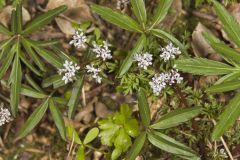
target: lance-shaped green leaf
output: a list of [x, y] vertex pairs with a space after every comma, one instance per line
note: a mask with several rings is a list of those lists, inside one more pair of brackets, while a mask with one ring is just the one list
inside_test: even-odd
[[25, 77], [28, 83], [36, 90], [41, 93], [45, 93], [44, 92], [40, 86], [31, 78], [29, 74], [25, 74]]
[[10, 93], [10, 100], [11, 110], [14, 117], [16, 116], [18, 109], [19, 102], [20, 98], [21, 86], [22, 76], [22, 72], [20, 60], [20, 45], [19, 41], [17, 41], [16, 48], [16, 54], [14, 59], [13, 66], [10, 77], [9, 81], [11, 85], [10, 88], [11, 92]]
[[212, 139], [215, 140], [219, 139], [224, 133], [226, 131], [231, 127], [240, 115], [240, 94], [239, 94], [235, 96], [226, 107], [226, 108], [223, 113], [219, 116], [219, 121], [215, 127], [213, 132], [212, 135]]
[[54, 84], [57, 84], [63, 81], [62, 78], [62, 76], [58, 74], [54, 75], [51, 75], [53, 76], [47, 77], [47, 78], [43, 80], [42, 85], [43, 89], [44, 88], [48, 87], [52, 85], [54, 86]]
[[87, 134], [83, 142], [83, 144], [87, 144], [94, 140], [98, 135], [99, 133], [99, 129], [95, 127], [96, 128], [92, 128]]
[[65, 140], [66, 140], [66, 129], [64, 121], [60, 111], [58, 107], [56, 106], [55, 105], [54, 101], [51, 99], [50, 98], [49, 105], [51, 114], [56, 125], [60, 134], [62, 139]]
[[91, 7], [93, 11], [100, 15], [102, 18], [111, 23], [116, 25], [121, 28], [131, 31], [136, 32], [142, 32], [141, 29], [141, 28], [137, 22], [130, 17], [124, 14], [117, 11], [113, 11], [112, 9], [98, 5], [92, 5]]
[[203, 34], [203, 35], [207, 41], [216, 52], [226, 58], [228, 58], [238, 63], [240, 63], [240, 53], [233, 49], [229, 47], [225, 44], [212, 35], [212, 34], [206, 32], [204, 33]]
[[16, 29], [17, 32], [15, 33], [21, 33], [22, 29], [22, 20], [23, 22], [22, 13], [22, 6], [19, 2], [16, 6], [16, 18], [15, 16], [17, 24], [16, 25], [17, 28]]
[[159, 38], [163, 39], [163, 40], [167, 39], [177, 46], [178, 47], [179, 47], [182, 52], [187, 53], [185, 46], [174, 37], [170, 34], [162, 30], [158, 29], [152, 29], [151, 32], [152, 34]]
[[123, 76], [130, 68], [133, 62], [133, 59], [134, 55], [142, 50], [144, 45], [146, 42], [146, 36], [144, 35], [142, 35], [138, 40], [136, 43], [134, 48], [130, 52], [124, 60], [121, 66], [120, 67], [118, 75], [119, 73], [119, 77]]
[[150, 111], [149, 106], [147, 100], [145, 91], [141, 88], [140, 88], [138, 92], [138, 105], [141, 118], [144, 125], [144, 126], [148, 127], [146, 126], [149, 126], [151, 118], [150, 120]]
[[49, 105], [48, 102], [49, 104], [49, 98], [47, 99], [36, 109], [35, 110], [30, 116], [27, 121], [21, 129], [17, 135], [17, 138], [15, 139], [20, 139], [26, 136], [40, 121], [44, 115]]
[[234, 72], [226, 75], [222, 77], [216, 82], [215, 83], [214, 85], [217, 85], [222, 83], [231, 81], [239, 79], [237, 78], [240, 77], [240, 71], [238, 72]]
[[224, 30], [227, 34], [230, 39], [240, 47], [240, 26], [233, 16], [229, 13], [228, 12], [220, 3], [214, 0], [213, 0], [214, 6], [214, 8], [223, 25], [223, 28]]
[[50, 64], [57, 68], [61, 68], [62, 67], [62, 63], [61, 59], [52, 52], [47, 50], [43, 48], [37, 47], [36, 45], [32, 44], [31, 44], [32, 46], [40, 56], [44, 59]]
[[[0, 54], [0, 61], [7, 56], [7, 53], [8, 55], [10, 51], [13, 46], [12, 43], [13, 43], [10, 39], [10, 42], [9, 39], [8, 40], [2, 41], [0, 43], [0, 51], [1, 49]], [[9, 40], [9, 43], [6, 42], [8, 42]]]
[[27, 53], [32, 59], [37, 66], [38, 66], [40, 70], [46, 72], [46, 68], [45, 65], [32, 48], [30, 43], [27, 42], [29, 41], [24, 39], [26, 38], [22, 38], [22, 42], [21, 40], [23, 46]]
[[45, 98], [48, 96], [44, 94], [31, 88], [31, 87], [24, 85], [22, 85], [21, 90], [21, 95], [23, 95], [34, 98], [41, 99]]
[[188, 157], [193, 159], [191, 160], [196, 160], [200, 158], [196, 155], [196, 154], [192, 149], [177, 141], [170, 137], [163, 134], [159, 132], [154, 131], [150, 133], [148, 133], [148, 140], [155, 146], [167, 152], [169, 152], [178, 155]]
[[78, 79], [74, 84], [70, 99], [68, 103], [68, 107], [69, 107], [68, 112], [68, 116], [70, 119], [73, 115], [76, 109], [79, 102], [81, 93], [82, 93], [82, 89], [84, 81], [84, 77], [82, 74], [80, 78], [78, 78]]
[[144, 0], [131, 0], [130, 3], [131, 1], [132, 8], [135, 15], [140, 23], [144, 23], [144, 25], [147, 21], [147, 15], [145, 5]]
[[180, 71], [191, 73], [197, 75], [221, 75], [228, 74], [233, 72], [240, 71], [240, 70], [224, 63], [223, 63], [216, 61], [210, 60], [203, 58], [187, 58], [189, 59], [184, 59], [176, 60], [175, 63], [177, 67]]
[[151, 28], [152, 28], [161, 22], [166, 16], [168, 12], [169, 8], [170, 8], [173, 1], [174, 0], [158, 0], [159, 2], [157, 7], [156, 10], [155, 14], [154, 14]]
[[70, 126], [67, 126], [67, 135], [69, 139], [70, 137], [70, 140], [75, 142], [76, 143], [80, 145], [82, 145], [82, 143], [79, 136], [78, 135], [78, 134], [74, 128]]
[[11, 36], [13, 33], [12, 32], [7, 29], [9, 28], [6, 28], [1, 22], [0, 24], [0, 33], [1, 33]]
[[5, 59], [3, 56], [1, 63], [0, 75], [0, 79], [2, 79], [2, 77], [3, 77], [10, 66], [13, 60], [15, 52], [16, 52], [16, 45], [14, 45], [10, 51], [6, 56]]
[[140, 151], [141, 151], [146, 139], [146, 133], [144, 132], [145, 133], [141, 133], [135, 140], [131, 148], [128, 152], [126, 156], [126, 160], [135, 160], [138, 155], [139, 155]]
[[76, 156], [77, 160], [85, 160], [85, 150], [84, 152], [85, 149], [83, 145], [80, 145], [78, 149], [77, 154]]
[[158, 121], [158, 122], [152, 125], [151, 124], [151, 128], [158, 129], [165, 129], [176, 126], [191, 119], [201, 113], [202, 109], [203, 108], [197, 107], [192, 107], [194, 108], [182, 109], [178, 109], [171, 112], [161, 117]]
[[19, 53], [21, 61], [33, 72], [37, 75], [39, 76], [43, 76], [42, 75], [41, 71], [40, 73], [39, 70], [35, 68], [27, 58], [28, 57], [24, 56], [26, 55], [21, 52]]
[[29, 34], [39, 29], [45, 25], [46, 25], [52, 21], [55, 17], [67, 10], [67, 6], [63, 5], [65, 6], [61, 6], [57, 8], [50, 10], [44, 14], [43, 14], [36, 18], [32, 21], [26, 25], [25, 29], [23, 30], [22, 34]]
[[16, 11], [14, 10], [12, 10], [11, 17], [11, 32], [15, 34], [17, 33], [17, 24], [16, 15]]
[[212, 93], [218, 93], [231, 91], [237, 89], [239, 89], [240, 87], [240, 80], [233, 80], [235, 81], [230, 81], [215, 85], [210, 87], [211, 88], [206, 89], [207, 92]]

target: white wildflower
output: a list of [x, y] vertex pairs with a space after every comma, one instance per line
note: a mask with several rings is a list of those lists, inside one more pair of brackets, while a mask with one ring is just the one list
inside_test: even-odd
[[165, 62], [171, 60], [169, 59], [174, 59], [177, 55], [181, 54], [181, 52], [178, 47], [174, 47], [174, 45], [170, 42], [165, 48], [161, 48], [161, 52], [163, 53], [160, 54], [161, 60], [162, 58]]
[[4, 124], [9, 122], [13, 119], [11, 119], [11, 114], [8, 109], [4, 108], [3, 109], [3, 105], [1, 102], [0, 107], [0, 126], [4, 125]]
[[127, 6], [130, 1], [128, 0], [118, 0], [117, 3], [117, 9], [121, 10], [127, 7]]
[[166, 73], [161, 73], [160, 75], [156, 74], [153, 76], [155, 77], [153, 77], [151, 82], [149, 82], [149, 84], [152, 89], [154, 94], [158, 96], [164, 88], [168, 85], [176, 84], [177, 82], [177, 84], [181, 83], [183, 79], [178, 72], [178, 70], [176, 69], [171, 69], [173, 70], [169, 70], [171, 71]]
[[147, 52], [143, 53], [137, 54], [134, 56], [134, 60], [138, 62], [138, 66], [141, 68], [144, 68], [146, 70], [148, 66], [152, 65], [152, 61], [153, 59], [152, 54], [150, 54]]
[[65, 63], [63, 65], [64, 68], [63, 69], [59, 69], [58, 72], [61, 75], [63, 75], [62, 79], [65, 83], [66, 85], [68, 82], [72, 82], [75, 78], [76, 72], [81, 68], [76, 64], [75, 64], [71, 61], [65, 60]]
[[88, 65], [86, 66], [87, 72], [88, 73], [90, 73], [93, 79], [94, 78], [95, 79], [97, 83], [101, 83], [102, 79], [103, 78], [99, 76], [99, 74], [101, 71], [101, 69], [99, 68], [94, 68], [93, 65]]
[[105, 41], [103, 41], [103, 45], [100, 45], [96, 44], [96, 42], [93, 43], [93, 52], [97, 55], [95, 56], [99, 58], [99, 57], [103, 59], [103, 61], [107, 61], [105, 60], [113, 58], [112, 57], [111, 52], [108, 47], [109, 47], [108, 43]]
[[73, 45], [78, 48], [85, 48], [85, 43], [87, 40], [87, 38], [82, 30], [76, 30], [74, 35], [73, 36], [73, 40], [71, 40], [69, 44]]
[[177, 84], [181, 83], [183, 79], [180, 74], [179, 74], [177, 69], [173, 69], [170, 71], [171, 77], [169, 83], [171, 85], [177, 83]]

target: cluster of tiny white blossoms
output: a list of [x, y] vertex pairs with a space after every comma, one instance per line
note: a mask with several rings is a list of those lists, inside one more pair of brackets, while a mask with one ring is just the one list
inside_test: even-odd
[[94, 68], [93, 65], [87, 65], [86, 67], [87, 73], [90, 73], [93, 79], [94, 78], [95, 79], [97, 83], [101, 83], [102, 79], [103, 78], [99, 76], [99, 74], [101, 71], [101, 69], [99, 68]]
[[62, 79], [65, 83], [66, 85], [68, 82], [72, 82], [75, 79], [76, 73], [80, 68], [77, 64], [75, 64], [71, 61], [65, 60], [65, 63], [63, 65], [64, 68], [58, 70], [58, 73], [61, 75], [63, 75]]
[[126, 6], [127, 8], [127, 6], [130, 1], [128, 0], [118, 0], [117, 3], [117, 9], [121, 10], [125, 8]]
[[153, 59], [152, 54], [150, 54], [147, 52], [143, 53], [136, 54], [134, 57], [134, 60], [138, 62], [138, 66], [141, 68], [144, 68], [146, 70], [148, 66], [152, 65], [152, 61]]
[[179, 47], [175, 47], [171, 41], [165, 48], [161, 48], [161, 52], [163, 53], [160, 54], [161, 60], [162, 58], [165, 62], [171, 60], [169, 59], [174, 59], [177, 55], [181, 54], [181, 50], [180, 52]]
[[87, 40], [87, 38], [82, 30], [76, 30], [74, 35], [73, 36], [73, 40], [71, 40], [69, 44], [73, 45], [78, 48], [85, 48], [85, 43]]
[[3, 103], [1, 103], [0, 106], [0, 126], [4, 125], [4, 124], [9, 122], [13, 119], [11, 119], [11, 114], [8, 109], [4, 108], [3, 107]]
[[149, 82], [149, 84], [152, 89], [154, 94], [158, 96], [161, 92], [167, 85], [167, 84], [171, 85], [176, 83], [180, 84], [183, 79], [180, 75], [176, 69], [172, 69], [170, 72], [158, 74], [155, 74], [154, 77], [153, 77], [151, 82]]
[[111, 50], [109, 50], [108, 46], [109, 48], [109, 46], [107, 42], [105, 41], [103, 41], [103, 45], [100, 45], [96, 44], [96, 42], [93, 43], [93, 49], [92, 49], [93, 51], [96, 55], [96, 57], [100, 58], [98, 57], [102, 58], [103, 61], [105, 61], [109, 59], [112, 59]]

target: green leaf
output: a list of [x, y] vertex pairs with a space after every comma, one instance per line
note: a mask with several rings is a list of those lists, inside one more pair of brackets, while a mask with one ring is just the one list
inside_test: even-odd
[[119, 74], [119, 77], [122, 77], [130, 68], [133, 62], [133, 59], [134, 55], [142, 50], [144, 45], [146, 42], [146, 36], [144, 35], [142, 35], [138, 40], [135, 45], [135, 46], [131, 52], [130, 50], [130, 52], [123, 62], [121, 66], [120, 67], [118, 74]]
[[144, 0], [132, 0], [130, 1], [133, 8], [132, 8], [135, 15], [140, 23], [146, 24], [147, 20], [147, 15], [145, 5]]
[[99, 129], [95, 127], [91, 129], [87, 134], [83, 142], [83, 144], [87, 144], [94, 140], [98, 135], [99, 133]]
[[195, 152], [192, 149], [177, 141], [172, 138], [165, 135], [159, 132], [158, 132], [152, 131], [154, 132], [148, 133], [148, 140], [155, 146], [167, 152], [169, 152], [177, 155], [189, 157], [192, 157], [192, 159], [199, 159]]
[[70, 119], [73, 115], [79, 103], [81, 92], [82, 94], [82, 89], [84, 81], [84, 76], [82, 75], [74, 84], [71, 96], [69, 101], [68, 104], [69, 109], [68, 110], [68, 116]]
[[35, 110], [28, 119], [27, 121], [21, 129], [17, 135], [17, 139], [20, 139], [26, 136], [40, 121], [44, 115], [47, 109], [49, 104], [48, 105], [49, 99], [47, 99], [36, 109]]
[[239, 116], [240, 114], [240, 103], [239, 98], [240, 100], [240, 94], [239, 94], [235, 96], [226, 107], [226, 108], [223, 113], [218, 117], [219, 121], [214, 129], [213, 133], [212, 134], [212, 139], [215, 140], [219, 139], [224, 133], [227, 130], [232, 126]]
[[25, 74], [25, 77], [28, 83], [36, 90], [41, 93], [45, 93], [44, 92], [38, 84], [27, 74]]
[[222, 77], [216, 82], [215, 83], [214, 85], [216, 85], [220, 84], [224, 82], [229, 82], [230, 81], [237, 80], [240, 75], [240, 72], [235, 72], [228, 74]]
[[125, 132], [124, 128], [120, 128], [117, 135], [115, 140], [114, 143], [115, 148], [119, 148], [124, 152], [128, 150], [128, 149], [132, 144], [130, 136], [127, 136], [129, 135]]
[[71, 140], [80, 145], [82, 145], [82, 143], [79, 137], [77, 132], [76, 131], [73, 127], [67, 126], [67, 134], [70, 139]]
[[177, 109], [161, 117], [158, 121], [158, 122], [152, 125], [151, 124], [151, 128], [156, 129], [165, 129], [176, 126], [191, 119], [201, 113], [202, 109], [203, 108], [197, 107], [192, 107], [194, 108], [182, 109]]
[[62, 139], [65, 140], [66, 140], [66, 129], [63, 117], [61, 114], [61, 113], [58, 107], [56, 107], [54, 101], [51, 99], [50, 98], [49, 105], [51, 114], [56, 125], [60, 134]]
[[39, 70], [34, 67], [26, 56], [21, 52], [20, 51], [19, 55], [22, 62], [33, 72], [37, 75], [39, 76], [43, 76], [42, 75], [41, 71], [40, 73]]
[[191, 73], [197, 75], [222, 75], [231, 73], [237, 71], [239, 71], [240, 70], [224, 63], [223, 63], [216, 61], [210, 60], [203, 58], [187, 58], [189, 59], [184, 59], [176, 60], [175, 63], [177, 67], [180, 71]]
[[1, 80], [10, 66], [13, 60], [15, 52], [16, 52], [16, 45], [14, 45], [10, 51], [6, 56], [6, 58], [1, 59], [4, 61], [0, 63], [3, 65], [1, 65], [0, 74], [0, 78]]
[[40, 56], [44, 59], [50, 64], [57, 68], [61, 68], [63, 65], [61, 59], [52, 52], [42, 48], [35, 46], [37, 45], [32, 45], [32, 46]]
[[16, 26], [16, 30], [17, 32], [15, 33], [21, 33], [22, 29], [22, 24], [23, 20], [22, 15], [22, 5], [18, 3], [16, 6], [16, 17], [15, 17], [17, 22]]
[[137, 137], [139, 134], [139, 128], [138, 123], [136, 119], [132, 119], [128, 120], [127, 122], [125, 122], [124, 126], [125, 130], [128, 134], [129, 135], [132, 137]]
[[0, 25], [0, 33], [6, 34], [10, 36], [14, 34], [12, 32], [7, 29], [9, 28], [6, 28], [1, 22]]
[[160, 38], [164, 40], [168, 39], [170, 41], [178, 47], [180, 48], [180, 50], [186, 54], [187, 52], [187, 51], [184, 45], [180, 42], [179, 41], [179, 40], [175, 38], [175, 37], [168, 33], [162, 30], [158, 29], [152, 29], [151, 32], [152, 34], [159, 38]]
[[144, 125], [145, 127], [146, 125], [146, 127], [150, 125], [150, 111], [149, 106], [147, 100], [145, 91], [141, 88], [140, 88], [138, 92], [138, 105], [141, 118]]
[[206, 89], [207, 92], [212, 93], [218, 93], [231, 91], [236, 89], [240, 88], [240, 80], [235, 80], [233, 81], [225, 82], [217, 85], [211, 86], [212, 87]]
[[11, 110], [14, 117], [16, 117], [16, 116], [18, 109], [19, 102], [20, 98], [21, 86], [22, 76], [22, 72], [21, 65], [19, 57], [20, 47], [19, 41], [17, 41], [16, 48], [16, 53], [15, 58], [13, 63], [13, 67], [11, 72], [10, 79], [11, 87], [10, 85], [11, 90], [10, 95], [10, 100]]
[[62, 76], [58, 74], [55, 75], [53, 75], [43, 80], [42, 85], [43, 89], [44, 88], [48, 87], [52, 85], [55, 87], [53, 88], [58, 88], [54, 86], [58, 86], [56, 85], [59, 84], [63, 82], [64, 85], [63, 79], [62, 81]]
[[229, 59], [234, 61], [238, 63], [240, 63], [240, 53], [233, 49], [229, 47], [225, 44], [212, 35], [212, 34], [206, 32], [204, 33], [203, 34], [205, 38], [214, 50], [221, 55], [226, 58], [230, 58]]
[[155, 14], [154, 14], [151, 28], [155, 27], [158, 24], [165, 18], [168, 12], [169, 8], [170, 8], [173, 1], [174, 0], [158, 0], [159, 2], [157, 7], [156, 10]]
[[214, 6], [214, 8], [223, 25], [223, 28], [224, 30], [227, 34], [230, 39], [239, 47], [240, 47], [240, 26], [233, 16], [229, 13], [228, 12], [220, 3], [214, 0], [213, 0]]
[[11, 19], [11, 32], [15, 34], [17, 33], [17, 24], [16, 15], [16, 11], [14, 10], [12, 10]]
[[117, 11], [113, 11], [112, 9], [98, 5], [93, 5], [92, 4], [91, 9], [102, 17], [102, 18], [111, 23], [118, 26], [119, 27], [130, 31], [137, 32], [142, 32], [141, 28], [136, 21], [135, 21], [130, 17], [124, 14]]
[[24, 85], [22, 85], [21, 90], [21, 92], [20, 93], [25, 96], [32, 97], [33, 98], [42, 99], [47, 97], [48, 96], [44, 94], [33, 89], [28, 86]]
[[111, 160], [117, 160], [121, 154], [122, 152], [123, 151], [119, 148], [115, 148], [112, 153], [111, 156]]
[[77, 154], [76, 156], [77, 160], [85, 160], [85, 153], [84, 148], [85, 150], [84, 146], [80, 145], [78, 149]]
[[38, 66], [41, 71], [46, 72], [46, 69], [45, 65], [40, 58], [36, 55], [35, 51], [31, 48], [31, 46], [28, 42], [28, 40], [25, 40], [23, 37], [22, 40], [22, 44], [24, 48], [29, 55], [37, 66]]
[[126, 160], [135, 160], [136, 158], [139, 154], [145, 142], [146, 138], [146, 133], [144, 133], [146, 132], [142, 133], [135, 139], [134, 143], [131, 148], [128, 152], [126, 156]]
[[26, 35], [31, 33], [39, 29], [45, 25], [46, 25], [52, 21], [55, 17], [67, 10], [67, 6], [63, 5], [65, 6], [61, 6], [57, 8], [50, 10], [44, 14], [43, 14], [36, 18], [28, 24], [26, 26], [22, 33]]

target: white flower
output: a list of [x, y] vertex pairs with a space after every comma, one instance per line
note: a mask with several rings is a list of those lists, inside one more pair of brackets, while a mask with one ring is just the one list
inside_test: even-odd
[[77, 64], [75, 64], [71, 61], [65, 60], [65, 63], [63, 65], [64, 68], [63, 69], [59, 69], [58, 72], [61, 75], [63, 75], [62, 79], [65, 83], [66, 85], [68, 82], [72, 82], [74, 80], [76, 73], [80, 68]]
[[91, 73], [92, 78], [94, 78], [95, 79], [97, 83], [101, 83], [102, 77], [99, 76], [99, 74], [101, 71], [101, 69], [99, 68], [94, 68], [93, 65], [88, 65], [86, 66], [87, 72], [87, 73]]
[[3, 124], [7, 123], [11, 121], [11, 114], [8, 109], [4, 108], [3, 109], [3, 104], [1, 104], [0, 107], [0, 126], [5, 125]]
[[103, 61], [107, 61], [105, 60], [113, 58], [112, 57], [111, 52], [108, 47], [109, 46], [107, 42], [105, 41], [103, 41], [103, 45], [100, 45], [96, 44], [96, 42], [93, 43], [93, 52], [96, 53], [96, 57], [100, 58], [99, 57], [103, 59]]
[[121, 10], [127, 7], [127, 6], [130, 1], [128, 0], [118, 0], [117, 3], [117, 9]]
[[151, 82], [149, 82], [149, 84], [152, 89], [154, 94], [158, 96], [161, 92], [167, 85], [171, 85], [177, 83], [177, 84], [181, 83], [183, 79], [178, 72], [179, 71], [175, 69], [171, 69], [173, 70], [170, 70], [170, 72], [158, 74], [155, 74], [154, 77], [153, 77]]
[[170, 71], [171, 77], [169, 83], [171, 85], [175, 83], [179, 84], [180, 83], [181, 83], [183, 79], [178, 72], [178, 70], [177, 69], [173, 69]]
[[69, 44], [73, 45], [72, 44], [76, 47], [79, 48], [83, 47], [81, 48], [85, 48], [85, 43], [87, 40], [87, 38], [82, 30], [76, 30], [75, 33], [74, 37], [73, 35], [73, 40], [71, 40]]
[[222, 153], [223, 158], [228, 158], [228, 156], [224, 148], [221, 148], [220, 151], [221, 155]]
[[161, 48], [161, 52], [163, 53], [160, 54], [161, 60], [162, 58], [165, 62], [171, 60], [169, 59], [174, 59], [176, 56], [177, 55], [181, 54], [181, 52], [178, 47], [174, 47], [174, 45], [170, 42], [165, 48]]
[[143, 53], [137, 54], [134, 56], [134, 60], [138, 62], [138, 66], [141, 68], [144, 68], [146, 70], [148, 66], [152, 65], [152, 59], [153, 61], [152, 55], [147, 52]]

